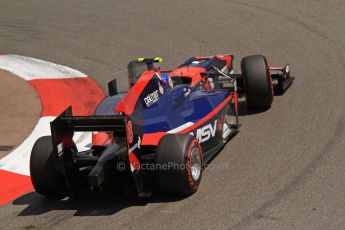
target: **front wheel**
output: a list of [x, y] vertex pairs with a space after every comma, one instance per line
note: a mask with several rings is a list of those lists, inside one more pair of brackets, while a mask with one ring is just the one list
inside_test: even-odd
[[246, 100], [248, 109], [253, 110], [267, 109], [271, 106], [273, 99], [274, 94], [273, 93], [273, 88], [271, 76], [269, 71], [269, 67], [267, 61], [265, 57], [261, 55], [254, 55], [243, 58], [241, 62], [241, 67], [243, 78], [244, 85], [246, 96]]
[[146, 63], [137, 61], [138, 60], [134, 60], [128, 63], [128, 67], [129, 83], [129, 87], [131, 88], [136, 82], [140, 77], [141, 74], [146, 70], [148, 70], [148, 67]]
[[156, 160], [157, 176], [157, 181], [162, 192], [164, 192], [179, 195], [189, 195], [197, 191], [202, 175], [202, 162], [203, 158], [201, 148], [198, 141], [193, 136], [186, 134], [170, 134], [162, 137], [158, 144]]
[[52, 141], [51, 136], [43, 136], [36, 141], [34, 145], [31, 153], [30, 162], [30, 168], [31, 180], [34, 187], [37, 192], [48, 197], [55, 198], [60, 198], [65, 195], [66, 189], [64, 176], [57, 170], [54, 163]]

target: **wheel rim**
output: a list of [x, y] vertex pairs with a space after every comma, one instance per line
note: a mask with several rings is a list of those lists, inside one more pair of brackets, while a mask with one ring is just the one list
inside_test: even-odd
[[190, 158], [191, 168], [191, 174], [194, 181], [198, 181], [200, 177], [201, 173], [201, 158], [199, 149], [196, 145], [192, 150]]

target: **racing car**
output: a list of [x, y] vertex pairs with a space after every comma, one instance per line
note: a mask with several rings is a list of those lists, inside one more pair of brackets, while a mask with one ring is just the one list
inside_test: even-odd
[[[108, 84], [109, 94], [98, 105], [93, 116], [73, 116], [72, 107], [67, 108], [51, 124], [51, 136], [45, 136], [38, 139], [33, 146], [30, 162], [30, 169], [32, 184], [37, 192], [49, 197], [60, 198], [69, 194], [75, 194], [83, 188], [100, 189], [108, 183], [114, 183], [119, 186], [134, 185], [136, 193], [141, 197], [149, 197], [157, 187], [164, 193], [189, 195], [197, 191], [202, 178], [202, 171], [211, 160], [239, 130], [239, 97], [244, 96], [249, 110], [264, 110], [270, 108], [275, 94], [283, 94], [293, 82], [288, 65], [275, 67], [270, 66], [263, 55], [255, 55], [244, 57], [241, 62], [241, 74], [234, 74], [233, 65], [234, 55], [216, 55], [212, 56], [194, 56], [173, 70], [161, 70], [159, 66], [163, 59], [159, 57], [151, 58], [139, 58], [128, 63], [128, 80], [129, 90], [125, 92], [118, 92], [116, 78]], [[73, 140], [74, 132], [92, 132], [92, 145], [87, 151], [79, 151]]]

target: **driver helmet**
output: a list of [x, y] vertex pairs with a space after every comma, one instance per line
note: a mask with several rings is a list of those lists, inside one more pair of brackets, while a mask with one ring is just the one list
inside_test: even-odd
[[165, 85], [169, 85], [171, 89], [173, 87], [173, 83], [168, 73], [161, 73], [161, 78], [163, 82]]

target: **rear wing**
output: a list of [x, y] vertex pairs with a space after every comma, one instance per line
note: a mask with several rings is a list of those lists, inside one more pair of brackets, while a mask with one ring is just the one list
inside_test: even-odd
[[70, 106], [60, 115], [54, 120], [50, 123], [51, 129], [53, 147], [53, 151], [57, 153], [58, 156], [61, 155], [64, 149], [73, 149], [73, 143], [72, 139], [75, 131], [83, 132], [92, 131], [110, 131], [114, 132], [119, 136], [126, 136], [126, 129], [125, 122], [126, 116], [120, 115], [94, 116], [72, 116], [72, 107]]

